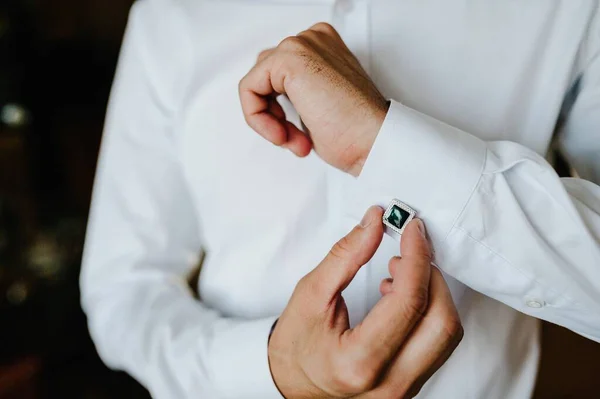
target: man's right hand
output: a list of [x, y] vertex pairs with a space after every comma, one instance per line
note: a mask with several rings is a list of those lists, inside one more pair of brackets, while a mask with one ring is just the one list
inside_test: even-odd
[[435, 267], [431, 267], [432, 255], [421, 220], [411, 221], [402, 236], [402, 257], [393, 257], [388, 265], [392, 278], [382, 281], [380, 288], [382, 297], [360, 324], [351, 329], [346, 305], [341, 294], [362, 266], [370, 260], [381, 242], [383, 231], [381, 208], [373, 207], [367, 211], [362, 222], [336, 244], [322, 262], [299, 282], [271, 337], [269, 345], [269, 360], [272, 374], [277, 387], [286, 398], [402, 398], [414, 396], [435, 371], [447, 360], [462, 338], [463, 330], [448, 288], [441, 274]]

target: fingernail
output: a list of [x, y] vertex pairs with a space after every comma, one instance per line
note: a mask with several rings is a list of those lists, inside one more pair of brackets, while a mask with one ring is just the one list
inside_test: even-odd
[[370, 225], [372, 221], [372, 217], [370, 214], [370, 208], [365, 214], [362, 219], [359, 225], [360, 225], [361, 228], [365, 228], [369, 226]]
[[361, 221], [358, 225], [362, 228], [365, 228], [369, 226], [376, 218], [373, 211], [375, 209], [379, 209], [382, 213], [382, 208], [378, 206], [374, 205], [369, 208], [366, 212]]
[[423, 238], [426, 238], [426, 232], [424, 224], [421, 219], [416, 219], [419, 232], [420, 232]]

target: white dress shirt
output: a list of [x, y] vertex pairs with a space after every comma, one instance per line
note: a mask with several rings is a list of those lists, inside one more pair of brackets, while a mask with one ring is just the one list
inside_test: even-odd
[[[93, 197], [81, 282], [83, 304], [99, 354], [109, 366], [128, 371], [158, 398], [281, 398], [268, 371], [267, 342], [269, 331], [299, 279], [319, 263], [333, 243], [352, 228], [371, 204], [386, 205], [394, 197], [412, 206], [426, 223], [440, 268], [445, 272], [464, 325], [465, 337], [455, 353], [422, 389], [421, 398], [526, 398], [533, 390], [539, 356], [538, 318], [558, 324], [600, 342], [600, 186], [600, 72], [600, 13], [598, 0], [531, 1], [397, 0], [141, 0], [133, 6], [111, 97]], [[258, 52], [321, 21], [330, 21], [392, 104], [359, 179], [333, 169], [313, 154], [302, 160], [262, 139], [245, 124], [238, 98], [237, 84], [255, 62]], [[398, 238], [387, 234], [377, 253], [344, 293], [353, 324], [362, 319], [379, 297], [378, 285], [387, 275], [387, 260], [399, 252]], [[554, 137], [581, 178], [560, 179], [545, 158]], [[194, 299], [186, 285], [186, 275], [196, 262], [202, 247], [207, 252], [199, 282], [200, 301]], [[298, 118], [289, 104], [284, 104], [291, 120]]]

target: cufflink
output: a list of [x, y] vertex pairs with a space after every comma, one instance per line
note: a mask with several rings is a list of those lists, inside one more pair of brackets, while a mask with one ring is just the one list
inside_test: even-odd
[[396, 199], [393, 199], [388, 206], [383, 216], [383, 223], [395, 232], [400, 235], [403, 233], [404, 229], [408, 224], [416, 215], [416, 211], [404, 203]]

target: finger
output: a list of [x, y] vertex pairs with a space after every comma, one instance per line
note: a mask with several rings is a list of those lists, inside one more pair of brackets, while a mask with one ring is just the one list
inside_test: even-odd
[[311, 32], [316, 32], [324, 35], [332, 39], [336, 42], [341, 45], [344, 50], [341, 54], [343, 58], [349, 61], [349, 65], [354, 67], [354, 64], [360, 65], [360, 63], [356, 57], [348, 47], [341, 36], [333, 26], [325, 22], [321, 22], [312, 26], [307, 30], [299, 34], [299, 36], [304, 36], [309, 40], [313, 47], [326, 48], [330, 47], [332, 44], [327, 41], [320, 40], [312, 35]]
[[312, 148], [312, 142], [308, 136], [296, 127], [292, 122], [286, 121], [285, 124], [287, 131], [287, 141], [281, 146], [288, 149], [298, 157], [303, 157], [307, 156], [310, 152]]
[[402, 237], [402, 247], [406, 254], [402, 258], [396, 257], [390, 261], [396, 263], [391, 290], [384, 295], [356, 328], [347, 333], [350, 345], [354, 345], [357, 341], [361, 344], [355, 346], [359, 348], [367, 348], [367, 352], [372, 356], [385, 362], [389, 361], [396, 353], [410, 332], [423, 315], [427, 305], [429, 295], [428, 291], [430, 275], [430, 256], [423, 250], [428, 248], [425, 237], [421, 232], [419, 220], [415, 220], [408, 225]]
[[430, 297], [429, 306], [426, 314], [416, 327], [392, 363], [379, 386], [366, 397], [371, 398], [389, 397], [393, 393], [394, 397], [411, 397], [417, 394], [426, 381], [442, 366], [456, 348], [463, 336], [463, 332], [459, 317], [451, 296], [450, 291], [439, 270], [432, 268], [430, 286]]
[[240, 98], [245, 119], [248, 125], [256, 132], [264, 138], [274, 144], [279, 146], [284, 144], [287, 140], [287, 130], [284, 122], [269, 112], [269, 100], [263, 97], [256, 95], [249, 91], [240, 92]]
[[390, 276], [396, 275], [395, 274], [396, 266], [401, 258], [400, 256], [396, 256], [392, 258], [391, 258], [388, 264], [388, 269]]
[[337, 31], [331, 24], [324, 22], [319, 22], [310, 27], [309, 30], [320, 32], [337, 39], [343, 42], [343, 41], [340, 35]]
[[402, 235], [401, 244], [401, 250], [402, 258], [409, 262], [415, 262], [421, 264], [425, 262], [430, 263], [432, 258], [431, 248], [428, 241], [424, 223], [419, 219], [414, 219], [407, 227], [404, 234]]
[[271, 55], [274, 49], [273, 48], [269, 48], [260, 52], [257, 58], [257, 63], [259, 63]]
[[393, 284], [393, 279], [389, 278], [385, 279], [381, 281], [379, 289], [382, 296], [383, 296], [391, 292], [393, 288], [392, 286]]
[[360, 224], [334, 245], [326, 257], [307, 277], [311, 281], [311, 285], [318, 287], [318, 294], [329, 304], [348, 286], [360, 268], [371, 259], [381, 242], [383, 234], [383, 226], [382, 221], [383, 210], [377, 206], [372, 206], [365, 214]]
[[299, 129], [292, 123], [286, 120], [286, 115], [281, 105], [277, 100], [274, 96], [269, 99], [269, 107], [268, 109], [271, 114], [281, 121], [286, 129], [286, 142], [280, 146], [284, 148], [288, 149], [298, 157], [304, 157], [308, 155], [312, 148], [312, 142], [308, 136]]
[[270, 98], [277, 94], [283, 93], [283, 85], [282, 78], [271, 81], [271, 70], [274, 57], [270, 56], [257, 63], [239, 83], [239, 95], [244, 117], [248, 125], [259, 134], [266, 139], [276, 145], [283, 145], [287, 140], [287, 129], [285, 123], [270, 112], [269, 111], [271, 104]]
[[[408, 257], [414, 257], [427, 259], [431, 260], [433, 254], [431, 248], [431, 246], [427, 240], [427, 235], [425, 226], [421, 220], [415, 220], [407, 226], [407, 231], [410, 225], [412, 230], [415, 226], [419, 229], [420, 235], [408, 234], [404, 235], [401, 241], [401, 253], [405, 254]], [[388, 270], [391, 276], [394, 276], [396, 266], [402, 258], [397, 256], [391, 259], [388, 265]], [[421, 239], [425, 237], [425, 240]]]
[[278, 119], [282, 121], [286, 120], [286, 115], [281, 105], [277, 100], [277, 96], [272, 96], [267, 99], [268, 103], [268, 112], [275, 116]]

